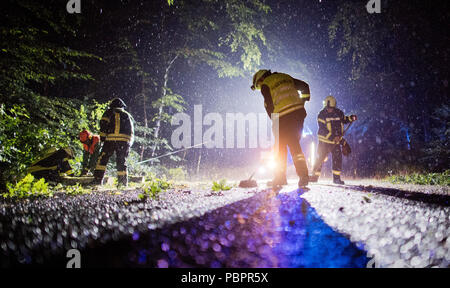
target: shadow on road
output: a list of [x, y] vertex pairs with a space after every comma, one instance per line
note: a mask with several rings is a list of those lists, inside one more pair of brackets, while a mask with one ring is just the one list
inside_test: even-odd
[[123, 266], [132, 267], [254, 267], [262, 268], [269, 267], [365, 267], [368, 261], [364, 251], [324, 223], [312, 207], [294, 191], [277, 195], [268, 190], [245, 200], [239, 201], [185, 222], [174, 224], [157, 230], [136, 232], [131, 238], [108, 244], [97, 246], [82, 252], [82, 267], [119, 267]]

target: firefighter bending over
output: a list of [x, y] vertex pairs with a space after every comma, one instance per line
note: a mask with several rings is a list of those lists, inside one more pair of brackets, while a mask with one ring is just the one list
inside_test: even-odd
[[133, 142], [134, 134], [134, 128], [131, 115], [123, 109], [127, 106], [120, 98], [115, 98], [111, 103], [108, 110], [103, 115], [100, 122], [100, 137], [102, 142], [104, 142], [94, 173], [94, 184], [101, 185], [109, 159], [115, 152], [116, 154], [118, 185], [127, 187], [128, 183], [128, 177], [126, 160], [128, 156], [130, 148]]
[[[273, 122], [272, 126], [276, 126], [273, 120], [278, 116], [279, 129], [277, 134], [274, 130], [276, 145], [278, 147], [277, 156], [277, 161], [279, 165], [271, 185], [275, 187], [287, 184], [286, 174], [287, 156], [287, 147], [289, 147], [296, 171], [300, 179], [298, 185], [300, 188], [305, 187], [308, 183], [308, 172], [304, 155], [299, 142], [302, 132], [304, 120], [307, 114], [304, 108], [304, 103], [310, 100], [310, 94], [309, 85], [305, 82], [294, 78], [289, 75], [282, 73], [273, 73], [269, 70], [260, 70], [254, 75], [253, 80], [252, 90], [259, 89], [264, 97], [264, 103], [267, 113]], [[297, 92], [301, 90], [301, 95]], [[272, 129], [277, 129], [277, 126]]]
[[101, 147], [100, 136], [93, 134], [85, 129], [79, 134], [79, 139], [83, 146], [83, 150], [82, 171], [80, 176], [85, 176], [89, 172], [93, 172], [96, 166], [97, 160], [100, 153]]
[[324, 108], [318, 113], [318, 127], [319, 125], [318, 136], [319, 140], [317, 158], [313, 170], [313, 175], [309, 177], [311, 182], [317, 182], [319, 177], [320, 177], [322, 165], [330, 151], [332, 155], [332, 164], [333, 182], [336, 184], [344, 184], [340, 177], [342, 168], [342, 153], [347, 156], [350, 152], [350, 147], [343, 137], [344, 129], [344, 124], [345, 124], [358, 120], [356, 115], [345, 116], [343, 112], [336, 107], [336, 100], [332, 95], [325, 98], [324, 103]]
[[72, 174], [72, 169], [69, 163], [69, 159], [74, 159], [74, 154], [71, 148], [65, 148], [61, 149], [51, 148], [40, 158], [34, 162], [28, 170], [28, 172], [37, 178], [43, 178], [47, 181], [52, 181], [57, 182], [61, 181], [62, 177], [67, 175], [68, 176]]

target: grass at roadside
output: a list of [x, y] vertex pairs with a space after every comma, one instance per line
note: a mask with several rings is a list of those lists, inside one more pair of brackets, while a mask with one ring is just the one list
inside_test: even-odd
[[446, 170], [445, 172], [441, 173], [428, 173], [426, 174], [416, 173], [404, 175], [393, 175], [388, 177], [388, 181], [395, 184], [400, 184], [398, 183], [405, 184], [403, 183], [410, 184], [429, 185], [433, 185], [450, 186], [450, 170]]
[[164, 178], [156, 178], [151, 177], [151, 178], [146, 179], [141, 188], [143, 192], [139, 194], [138, 197], [141, 200], [145, 200], [148, 198], [152, 199], [158, 196], [161, 192], [165, 191], [173, 186], [172, 182], [167, 180]]

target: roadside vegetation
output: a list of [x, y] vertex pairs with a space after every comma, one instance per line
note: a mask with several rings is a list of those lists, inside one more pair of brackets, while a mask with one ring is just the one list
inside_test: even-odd
[[11, 183], [7, 183], [7, 189], [4, 193], [0, 194], [1, 198], [8, 199], [18, 199], [41, 198], [48, 198], [52, 197], [57, 193], [63, 193], [67, 195], [72, 196], [83, 195], [91, 193], [91, 190], [83, 187], [79, 184], [73, 185], [67, 185], [59, 184], [55, 186], [47, 182], [42, 178], [37, 180], [33, 175], [29, 174], [23, 178], [15, 184]]
[[213, 181], [212, 188], [211, 188], [214, 192], [218, 192], [231, 190], [232, 187], [228, 185], [226, 179], [223, 179], [219, 181]]
[[70, 196], [75, 196], [89, 194], [91, 193], [91, 189], [88, 189], [84, 187], [80, 184], [79, 183], [75, 185], [65, 185], [59, 184], [55, 187], [55, 191], [64, 193]]
[[51, 189], [49, 189], [48, 184], [44, 179], [37, 180], [35, 177], [29, 174], [21, 180], [15, 184], [7, 183], [7, 192], [2, 194], [2, 198], [14, 198], [23, 199], [33, 197], [52, 197], [53, 193]]
[[391, 183], [398, 184], [410, 184], [429, 185], [433, 185], [450, 186], [450, 170], [446, 170], [445, 172], [441, 173], [414, 173], [406, 175], [392, 175], [387, 178]]
[[137, 197], [141, 200], [153, 199], [157, 197], [160, 193], [165, 191], [173, 187], [173, 182], [169, 181], [165, 178], [150, 177], [146, 179], [146, 180], [141, 187], [142, 191]]
[[[92, 193], [92, 187], [88, 185], [86, 186], [79, 183], [74, 185], [68, 185], [60, 183], [56, 185], [45, 181], [45, 179], [36, 179], [32, 174], [28, 174], [16, 182], [6, 182], [6, 189], [0, 192], [0, 198], [7, 199], [14, 199], [43, 198], [53, 197], [56, 193], [63, 193], [70, 196], [86, 195]], [[149, 198], [154, 199], [158, 194], [174, 187], [175, 183], [186, 180], [187, 175], [187, 171], [182, 167], [167, 169], [156, 169], [160, 166], [154, 166], [151, 171], [143, 168], [139, 169], [138, 175], [144, 175], [144, 183], [129, 183], [129, 187], [137, 189], [142, 189], [142, 193], [138, 196], [141, 200]], [[113, 190], [117, 189], [117, 179], [115, 176], [112, 181], [103, 185], [104, 188]], [[227, 186], [224, 184], [215, 183], [217, 187], [221, 187], [222, 190], [226, 190]]]

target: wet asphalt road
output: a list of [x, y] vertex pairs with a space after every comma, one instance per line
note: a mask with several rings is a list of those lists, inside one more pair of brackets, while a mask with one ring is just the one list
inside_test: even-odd
[[[372, 219], [373, 214], [360, 211], [379, 211], [380, 206], [374, 204], [372, 209], [366, 209], [371, 203], [364, 199], [363, 192], [352, 189], [350, 197], [341, 190], [346, 188], [314, 185], [310, 192], [299, 191], [290, 185], [277, 194], [270, 190], [255, 190], [235, 189], [221, 193], [213, 193], [204, 189], [171, 191], [162, 194], [158, 200], [137, 201], [137, 191], [119, 192], [99, 192], [88, 195], [72, 197], [62, 195], [57, 198], [22, 202], [0, 202], [0, 266], [45, 266], [65, 267], [67, 249], [76, 248], [81, 251], [82, 267], [311, 267], [365, 267], [368, 261], [366, 249], [383, 257], [385, 251], [375, 249], [372, 242], [378, 238], [372, 235], [369, 241], [357, 233], [366, 233], [365, 223], [388, 223], [394, 225], [395, 221], [383, 221], [383, 213], [376, 214], [379, 219]], [[439, 217], [427, 232], [436, 230], [439, 235], [449, 232], [447, 208], [438, 205], [421, 203], [413, 212]], [[446, 265], [448, 241], [442, 236], [433, 243], [435, 263], [441, 267]], [[385, 233], [378, 235], [390, 250], [397, 239], [385, 239], [389, 231], [401, 228], [378, 226]], [[399, 199], [392, 207], [397, 210], [401, 207], [407, 211], [411, 205], [407, 200]], [[380, 194], [369, 201], [391, 201], [390, 196]], [[414, 263], [418, 261], [412, 250], [406, 254]], [[418, 242], [415, 229], [412, 236]], [[342, 222], [350, 223], [352, 230]], [[399, 246], [399, 252], [408, 249]], [[397, 225], [404, 225], [403, 219]], [[410, 243], [400, 241], [399, 245]], [[426, 241], [433, 242], [432, 236]], [[394, 214], [390, 208], [385, 210]]]
[[256, 267], [261, 268], [286, 267], [365, 267], [368, 260], [364, 251], [358, 248], [346, 238], [327, 226], [305, 200], [300, 197], [295, 190], [291, 192], [274, 195], [268, 191], [259, 194], [252, 198], [236, 202], [208, 213], [203, 216], [181, 223], [177, 223], [149, 233], [135, 233], [131, 239], [103, 247], [101, 251], [93, 249], [86, 252], [86, 266], [112, 266], [155, 267], [163, 268], [168, 267]]

